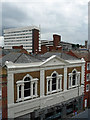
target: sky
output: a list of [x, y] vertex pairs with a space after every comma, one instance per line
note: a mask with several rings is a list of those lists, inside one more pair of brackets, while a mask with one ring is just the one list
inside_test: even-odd
[[[2, 0], [1, 2], [2, 8], [0, 11], [2, 19], [2, 30], [6, 28], [21, 27], [30, 26], [34, 25], [40, 27], [41, 31], [41, 40], [53, 40], [53, 34], [56, 34], [61, 35], [63, 41], [69, 42], [77, 44], [84, 44], [85, 40], [88, 40], [88, 1], [90, 0], [35, 0]], [[1, 45], [3, 43], [1, 42], [0, 42]]]

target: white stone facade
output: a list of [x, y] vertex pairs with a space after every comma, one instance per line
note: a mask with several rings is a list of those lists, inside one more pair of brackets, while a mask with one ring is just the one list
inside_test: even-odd
[[[80, 75], [81, 74], [81, 83], [84, 84], [84, 69], [85, 61], [80, 60], [68, 61], [61, 59], [56, 56], [53, 56], [51, 57], [45, 61], [43, 62], [39, 62], [36, 66], [34, 63], [18, 64], [12, 63], [12, 64], [8, 62], [9, 63], [6, 63], [8, 75], [7, 79], [8, 81], [7, 87], [8, 89], [8, 118], [15, 118], [20, 116], [25, 115], [29, 113], [34, 111], [34, 110], [42, 108], [66, 101], [73, 98], [78, 96], [78, 85], [75, 86], [69, 89], [67, 89], [67, 80], [68, 76], [67, 71], [68, 67], [75, 67], [75, 68], [80, 66], [81, 68], [81, 73], [78, 71], [76, 72]], [[33, 99], [33, 94], [31, 91], [32, 99], [28, 100], [30, 99], [24, 101], [23, 89], [23, 85], [24, 81], [22, 80], [21, 82], [21, 80], [16, 83], [17, 85], [17, 93], [19, 90], [19, 85], [22, 85], [22, 93], [21, 98], [22, 102], [19, 102], [19, 94], [16, 95], [18, 95], [17, 99], [18, 98], [16, 103], [14, 103], [14, 79], [13, 75], [16, 73], [32, 72], [33, 71], [40, 71], [40, 96], [39, 98], [36, 90], [35, 93], [36, 98]], [[51, 69], [55, 69], [54, 71], [57, 75], [56, 83], [56, 87], [52, 92], [52, 77], [53, 73], [51, 76], [47, 76], [47, 86], [48, 88], [48, 82], [50, 79], [50, 90], [47, 88], [47, 93], [45, 96], [45, 71], [48, 70], [53, 70]], [[62, 67], [64, 70], [64, 76], [60, 75], [62, 74], [57, 74], [56, 72], [55, 70], [57, 69], [61, 69]], [[84, 86], [80, 85], [79, 86], [79, 95], [82, 95], [84, 91]], [[38, 79], [36, 78], [32, 78], [32, 85], [34, 81], [35, 83], [36, 81], [35, 89], [37, 89]], [[62, 85], [61, 87], [62, 81], [62, 77], [64, 77], [63, 85], [64, 87], [62, 91]], [[56, 92], [53, 94], [51, 93]], [[30, 88], [33, 89], [33, 87]], [[56, 91], [53, 91], [55, 90], [56, 88]], [[60, 81], [60, 85], [59, 83]]]

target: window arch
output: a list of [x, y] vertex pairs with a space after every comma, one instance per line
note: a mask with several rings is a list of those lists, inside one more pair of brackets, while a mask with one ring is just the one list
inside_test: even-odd
[[58, 74], [54, 73], [52, 75], [52, 91], [55, 90], [56, 90], [56, 85], [57, 79], [57, 75]]
[[52, 76], [47, 76], [47, 94], [48, 94], [58, 91], [62, 90], [62, 75], [60, 73], [60, 75], [55, 71], [50, 75]]
[[75, 69], [72, 73], [72, 85], [75, 85], [76, 83], [76, 71]]
[[79, 72], [75, 69], [73, 70], [72, 71], [72, 72], [68, 74], [69, 76], [69, 85], [68, 83], [69, 87], [70, 88], [75, 87], [79, 85], [80, 85], [80, 72]]
[[30, 98], [37, 97], [37, 87], [38, 79], [36, 78], [31, 78], [33, 77], [28, 74], [25, 76], [24, 77], [22, 80], [16, 82], [17, 86], [17, 101], [22, 101]]
[[31, 95], [31, 81], [30, 77], [26, 77], [24, 80], [24, 97], [27, 97]]

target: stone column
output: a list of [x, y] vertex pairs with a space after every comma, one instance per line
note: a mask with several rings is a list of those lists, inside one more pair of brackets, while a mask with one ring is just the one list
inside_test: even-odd
[[41, 69], [40, 72], [40, 97], [43, 97], [45, 93], [45, 73], [44, 69]]
[[62, 90], [62, 76], [60, 79], [60, 90]]
[[8, 79], [6, 80], [8, 80], [7, 84], [8, 82], [7, 86], [7, 90], [8, 94], [7, 92], [8, 97], [7, 95], [8, 99], [8, 104], [13, 104], [14, 102], [14, 76], [11, 72], [10, 75], [8, 72]]
[[33, 97], [33, 82], [31, 82], [31, 97]]
[[67, 67], [65, 65], [64, 70], [64, 91], [68, 90], [67, 89]]
[[50, 92], [52, 92], [52, 79], [50, 79]]
[[58, 82], [59, 78], [57, 78], [56, 83], [56, 90], [58, 90]]
[[8, 94], [7, 98], [8, 110], [8, 118], [14, 118], [14, 112], [13, 108], [10, 108], [9, 106], [14, 104], [14, 77], [13, 73], [8, 73], [7, 80], [7, 96]]
[[24, 100], [24, 82], [21, 86], [21, 99]]
[[48, 93], [48, 77], [47, 79], [47, 95]]
[[19, 100], [19, 84], [17, 84], [17, 100]]

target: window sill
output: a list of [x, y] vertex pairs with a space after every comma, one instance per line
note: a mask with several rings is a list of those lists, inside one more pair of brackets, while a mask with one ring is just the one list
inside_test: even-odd
[[86, 92], [89, 92], [89, 90], [86, 90]]
[[74, 86], [68, 88], [71, 89], [75, 88], [79, 86], [80, 88], [80, 84], [78, 85], [76, 85]]
[[90, 82], [90, 79], [85, 80], [88, 82], [89, 80]]
[[31, 99], [39, 97], [37, 96], [39, 95], [34, 95], [31, 97], [32, 96], [26, 97], [23, 99], [16, 100], [16, 102], [20, 102]]
[[55, 93], [60, 92], [63, 90], [61, 89], [57, 89], [59, 90], [55, 90], [47, 93], [47, 95], [48, 95]]

